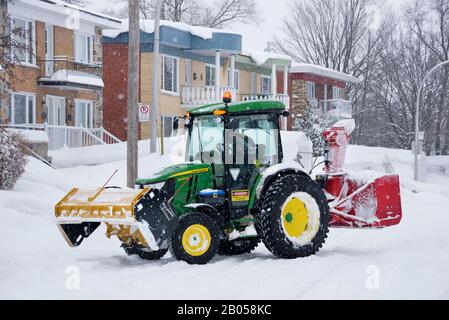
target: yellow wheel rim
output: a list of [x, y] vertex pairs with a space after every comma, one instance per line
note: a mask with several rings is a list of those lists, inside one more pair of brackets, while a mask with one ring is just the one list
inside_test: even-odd
[[299, 237], [306, 231], [308, 223], [308, 211], [305, 205], [302, 201], [295, 197], [292, 197], [284, 206], [282, 212], [282, 219], [283, 227], [287, 235], [295, 238]]
[[189, 255], [194, 256], [200, 256], [207, 252], [210, 246], [211, 242], [211, 236], [209, 230], [204, 226], [199, 224], [195, 224], [188, 227], [184, 232], [182, 238], [182, 244], [184, 249]]

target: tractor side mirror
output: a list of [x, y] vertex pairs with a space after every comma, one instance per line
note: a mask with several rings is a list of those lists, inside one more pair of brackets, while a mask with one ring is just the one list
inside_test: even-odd
[[177, 131], [179, 127], [179, 119], [178, 117], [174, 117], [173, 121], [172, 126], [173, 131]]
[[282, 114], [283, 117], [289, 117], [290, 114], [289, 111], [284, 111]]

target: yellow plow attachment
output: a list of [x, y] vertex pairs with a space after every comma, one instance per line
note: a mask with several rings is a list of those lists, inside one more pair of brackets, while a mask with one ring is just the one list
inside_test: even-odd
[[136, 245], [153, 250], [158, 250], [168, 238], [172, 229], [176, 228], [178, 219], [168, 203], [163, 193], [159, 190], [146, 188], [138, 190], [130, 189], [110, 189], [100, 188], [96, 190], [82, 190], [74, 188], [56, 204], [55, 209], [56, 221], [59, 229], [69, 245], [73, 247], [79, 246], [84, 239], [91, 235], [101, 223], [105, 223], [107, 227], [106, 235], [110, 237], [115, 234], [125, 246]]

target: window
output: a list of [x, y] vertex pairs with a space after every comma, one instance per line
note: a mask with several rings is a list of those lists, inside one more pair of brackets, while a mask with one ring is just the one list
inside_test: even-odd
[[307, 93], [307, 99], [311, 100], [315, 100], [316, 99], [315, 88], [315, 83], [313, 82], [308, 82], [306, 83]]
[[207, 64], [205, 68], [206, 78], [206, 86], [215, 86], [216, 84], [215, 73], [216, 75], [216, 70], [215, 66], [208, 65]]
[[255, 94], [257, 94], [257, 74], [253, 72], [251, 74], [251, 90], [250, 88], [251, 92], [250, 93], [254, 95]]
[[75, 60], [79, 62], [86, 63], [92, 63], [92, 53], [93, 49], [92, 42], [92, 36], [84, 34], [79, 33], [75, 33], [75, 45], [74, 43], [75, 51]]
[[343, 89], [338, 87], [333, 86], [332, 88], [333, 96], [332, 94], [333, 99], [342, 99], [343, 97]]
[[93, 128], [93, 105], [92, 101], [84, 100], [75, 100], [75, 126], [80, 127], [89, 128]]
[[[178, 120], [177, 116], [173, 116], [161, 115], [161, 122], [163, 125], [164, 138], [165, 137], [169, 137], [173, 136], [177, 134], [177, 130]], [[174, 125], [175, 123], [175, 127]]]
[[36, 120], [35, 113], [36, 115], [35, 108], [35, 96], [32, 94], [16, 93], [11, 94], [10, 112], [9, 116], [11, 124], [34, 124]]
[[162, 64], [161, 69], [162, 67], [161, 78], [162, 76], [161, 82], [162, 90], [168, 92], [177, 93], [179, 92], [178, 87], [178, 73], [179, 59], [174, 57], [166, 56], [162, 56]]
[[35, 49], [34, 26], [34, 22], [21, 19], [17, 18], [12, 18], [12, 29], [19, 29], [19, 32], [13, 35], [13, 39], [23, 46], [23, 49], [17, 50], [13, 53], [19, 62], [30, 64], [35, 64]]
[[230, 82], [230, 78], [231, 73], [229, 68], [228, 71], [228, 86], [232, 86], [238, 91], [239, 89], [240, 75], [240, 71], [238, 70], [234, 70], [234, 84], [232, 85]]
[[261, 76], [261, 93], [264, 94], [271, 94], [271, 77], [265, 76]]

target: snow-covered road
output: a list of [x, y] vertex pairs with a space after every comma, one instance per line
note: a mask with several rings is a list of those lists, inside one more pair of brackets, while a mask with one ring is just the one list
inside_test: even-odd
[[[123, 252], [117, 239], [106, 239], [103, 230], [98, 230], [77, 249], [68, 247], [53, 222], [53, 206], [72, 186], [95, 187], [102, 184], [116, 168], [121, 169], [111, 184], [123, 184], [125, 180], [124, 162], [117, 158], [117, 161], [98, 165], [53, 170], [32, 159], [14, 191], [0, 191], [0, 298], [7, 299], [19, 298], [102, 299], [122, 298], [127, 299], [249, 299], [352, 298], [356, 299], [413, 298], [449, 298], [449, 179], [441, 174], [431, 173], [428, 178], [435, 183], [413, 183], [410, 151], [350, 146], [347, 165], [352, 170], [381, 170], [387, 153], [395, 171], [401, 175], [403, 220], [399, 226], [382, 230], [364, 230], [332, 229], [324, 248], [315, 256], [304, 259], [290, 260], [277, 260], [261, 245], [251, 254], [238, 257], [216, 257], [206, 266], [192, 266], [175, 260], [168, 254], [158, 262], [143, 261], [136, 257], [129, 257]], [[142, 176], [178, 159], [175, 154], [162, 157], [142, 157], [140, 163]], [[73, 281], [79, 271], [79, 290]]]

